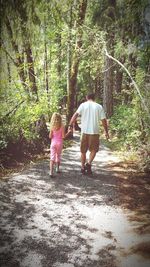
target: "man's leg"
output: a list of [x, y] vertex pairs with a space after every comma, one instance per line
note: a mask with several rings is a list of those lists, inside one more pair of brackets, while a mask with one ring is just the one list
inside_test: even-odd
[[81, 173], [84, 174], [85, 174], [85, 168], [86, 158], [86, 154], [88, 147], [87, 136], [86, 134], [82, 134], [81, 139], [80, 149], [81, 153]]
[[88, 138], [89, 144], [89, 148], [90, 152], [89, 159], [88, 163], [86, 165], [87, 173], [92, 174], [91, 165], [95, 157], [97, 152], [98, 152], [99, 144], [99, 135], [97, 134], [93, 134], [95, 135], [89, 135], [89, 140]]
[[88, 162], [91, 166], [91, 164], [95, 157], [97, 152], [93, 151], [91, 151], [89, 157], [89, 162]]
[[91, 165], [93, 160], [94, 160], [96, 153], [95, 151], [91, 151], [89, 156], [89, 160], [87, 164], [86, 165], [86, 169], [88, 174], [92, 174]]
[[86, 153], [82, 153], [81, 151], [81, 167], [83, 170], [85, 165], [86, 159]]

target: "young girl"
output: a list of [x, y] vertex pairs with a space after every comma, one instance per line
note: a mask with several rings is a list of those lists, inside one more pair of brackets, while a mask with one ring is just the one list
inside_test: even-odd
[[63, 146], [63, 140], [66, 136], [67, 137], [71, 130], [68, 131], [66, 135], [65, 132], [65, 130], [63, 125], [62, 122], [62, 118], [60, 114], [55, 112], [55, 114], [54, 112], [51, 118], [50, 126], [50, 130], [49, 137], [51, 139], [51, 143], [50, 150], [51, 151], [50, 158], [50, 177], [53, 177], [53, 168], [55, 163], [56, 165], [56, 172], [59, 173], [60, 162], [61, 158], [61, 154]]

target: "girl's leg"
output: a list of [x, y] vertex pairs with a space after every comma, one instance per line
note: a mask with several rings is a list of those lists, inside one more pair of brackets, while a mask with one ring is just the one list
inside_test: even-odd
[[56, 160], [56, 172], [59, 173], [60, 162], [61, 158], [62, 148], [62, 143], [60, 143], [57, 147]]
[[56, 148], [55, 144], [52, 144], [50, 149], [51, 153], [50, 158], [50, 176], [54, 175], [53, 174], [53, 171], [56, 158]]
[[53, 175], [53, 171], [54, 161], [52, 160], [50, 160], [50, 176], [52, 176]]
[[56, 165], [56, 172], [59, 173], [60, 172], [59, 168], [60, 166], [60, 162], [57, 162]]

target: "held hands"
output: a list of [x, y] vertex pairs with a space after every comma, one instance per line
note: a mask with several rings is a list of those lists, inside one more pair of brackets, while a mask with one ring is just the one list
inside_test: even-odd
[[64, 138], [66, 138], [71, 135], [72, 135], [73, 131], [73, 128], [70, 124], [68, 127], [67, 133], [66, 133]]
[[68, 133], [73, 133], [73, 126], [72, 125], [68, 125]]
[[110, 137], [108, 132], [105, 132], [105, 135], [106, 139], [110, 141]]

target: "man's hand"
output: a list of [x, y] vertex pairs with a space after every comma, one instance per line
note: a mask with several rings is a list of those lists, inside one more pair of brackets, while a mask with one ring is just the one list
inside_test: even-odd
[[72, 125], [68, 125], [68, 129], [67, 133], [69, 136], [69, 134], [73, 135], [73, 126]]
[[107, 140], [111, 140], [110, 139], [108, 131], [106, 134], [105, 132], [105, 136]]
[[68, 130], [69, 132], [73, 132], [73, 126], [72, 125], [68, 125]]

